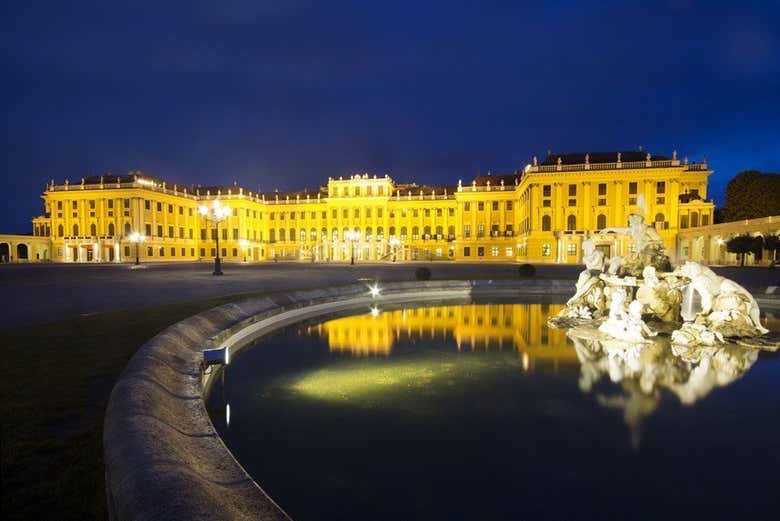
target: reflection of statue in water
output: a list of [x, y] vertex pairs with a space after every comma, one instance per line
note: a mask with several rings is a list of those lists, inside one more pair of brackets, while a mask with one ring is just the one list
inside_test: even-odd
[[[597, 402], [604, 407], [621, 409], [624, 413], [624, 419], [632, 434], [632, 444], [638, 445], [642, 421], [656, 410], [660, 403], [663, 391], [670, 391], [686, 406], [691, 405], [717, 388], [725, 386], [735, 381], [747, 372], [757, 360], [760, 351], [731, 344], [724, 344], [712, 347], [704, 346], [678, 346], [670, 344], [668, 337], [657, 337], [643, 345], [591, 338], [589, 330], [575, 327], [567, 333], [573, 343], [581, 364], [579, 386], [584, 393], [596, 392]], [[615, 394], [606, 392], [603, 387], [596, 385], [606, 376], [613, 384], [620, 384], [622, 392]]]

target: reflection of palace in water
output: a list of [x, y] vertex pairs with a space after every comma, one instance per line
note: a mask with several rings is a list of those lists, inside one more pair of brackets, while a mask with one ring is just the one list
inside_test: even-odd
[[576, 352], [567, 344], [566, 331], [547, 328], [547, 316], [559, 312], [563, 305], [549, 304], [470, 304], [395, 310], [383, 312], [376, 317], [361, 315], [335, 319], [308, 328], [308, 334], [317, 334], [327, 339], [331, 352], [344, 352], [359, 356], [372, 355], [389, 355], [397, 341], [408, 339], [422, 340], [429, 339], [453, 339], [460, 350], [517, 349], [530, 364], [538, 360], [577, 364]]

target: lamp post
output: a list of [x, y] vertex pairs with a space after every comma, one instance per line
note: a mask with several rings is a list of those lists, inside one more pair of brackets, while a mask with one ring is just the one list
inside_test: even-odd
[[135, 244], [135, 265], [139, 265], [140, 263], [139, 251], [140, 243], [145, 241], [146, 237], [138, 232], [134, 232], [130, 234], [129, 239], [131, 242]]
[[392, 262], [396, 262], [396, 252], [397, 248], [400, 244], [400, 240], [395, 237], [391, 237], [389, 242], [392, 249]]
[[356, 230], [352, 231], [346, 231], [345, 238], [350, 241], [351, 259], [350, 265], [355, 265], [355, 250], [354, 245], [355, 241], [359, 241], [361, 236], [360, 231]]
[[227, 219], [230, 213], [230, 207], [221, 205], [219, 200], [215, 199], [210, 207], [202, 204], [199, 208], [199, 213], [206, 219], [215, 223], [216, 248], [215, 253], [213, 276], [223, 275], [221, 268], [221, 262], [219, 244], [219, 223]]
[[247, 253], [247, 249], [249, 242], [245, 239], [241, 239], [239, 242], [241, 249], [242, 247], [243, 253], [243, 262], [246, 263], [247, 261], [247, 256], [246, 258]]

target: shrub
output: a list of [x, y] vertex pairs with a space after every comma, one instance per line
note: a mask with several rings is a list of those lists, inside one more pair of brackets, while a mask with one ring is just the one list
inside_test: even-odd
[[531, 277], [535, 275], [535, 267], [530, 264], [523, 264], [518, 267], [518, 277]]
[[430, 279], [432, 274], [431, 273], [430, 269], [426, 267], [421, 267], [416, 269], [415, 274], [415, 278], [418, 280], [428, 280]]

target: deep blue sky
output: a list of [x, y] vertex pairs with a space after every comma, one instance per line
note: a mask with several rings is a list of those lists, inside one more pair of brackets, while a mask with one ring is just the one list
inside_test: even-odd
[[0, 211], [0, 232], [29, 232], [29, 218], [41, 212], [40, 194], [48, 178], [77, 180], [84, 175], [137, 169], [179, 182], [209, 184], [235, 181], [253, 190], [293, 189], [322, 184], [328, 177], [367, 171], [425, 183], [454, 183], [483, 171], [510, 172], [551, 148], [554, 152], [632, 149], [640, 145], [653, 152], [700, 158], [705, 153], [714, 169], [710, 192], [719, 201], [727, 179], [747, 167], [780, 172], [780, 3], [776, 1], [723, 3], [707, 1], [630, 2], [463, 3], [383, 2], [213, 2], [38, 2], [4, 2], [0, 10], [0, 91], [3, 107], [1, 178], [5, 203]]

